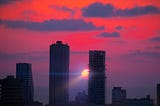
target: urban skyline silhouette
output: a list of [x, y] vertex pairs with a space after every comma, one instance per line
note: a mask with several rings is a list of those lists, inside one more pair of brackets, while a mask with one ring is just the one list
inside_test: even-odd
[[[50, 62], [49, 81], [49, 98], [48, 96], [49, 104], [46, 106], [109, 106], [135, 106], [158, 106], [159, 102], [159, 93], [160, 89], [159, 88], [159, 84], [157, 84], [156, 101], [156, 105], [154, 100], [150, 98], [150, 95], [147, 95], [146, 98], [127, 98], [127, 94], [126, 90], [122, 89], [120, 88], [122, 87], [114, 87], [112, 90], [112, 104], [109, 105], [106, 101], [106, 92], [107, 90], [106, 85], [107, 85], [106, 81], [107, 77], [106, 76], [105, 51], [99, 50], [90, 50], [89, 53], [89, 66], [88, 85], [86, 91], [88, 90], [87, 95], [84, 90], [84, 92], [76, 92], [79, 94], [75, 97], [75, 101], [70, 101], [69, 98], [69, 91], [70, 87], [69, 74], [70, 76], [69, 67], [70, 64], [69, 59], [70, 61], [69, 56], [70, 51], [69, 49], [69, 45], [61, 43], [63, 42], [61, 41], [56, 41], [56, 43], [52, 44], [50, 47]], [[40, 106], [44, 104], [36, 101], [34, 102], [33, 88], [32, 73], [31, 63], [17, 63], [16, 66], [16, 77], [14, 80], [14, 75], [10, 76], [8, 76], [4, 79], [0, 79], [0, 102], [2, 106], [17, 106], [15, 105], [24, 106]], [[18, 94], [18, 90], [20, 91]]]

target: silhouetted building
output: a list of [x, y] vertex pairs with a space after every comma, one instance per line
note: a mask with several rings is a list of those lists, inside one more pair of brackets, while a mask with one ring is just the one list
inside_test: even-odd
[[24, 92], [23, 90], [24, 96], [24, 102], [26, 106], [31, 106], [33, 102], [33, 80], [32, 75], [31, 64], [27, 63], [17, 63], [16, 66], [16, 78], [22, 81], [23, 82]]
[[43, 106], [43, 103], [42, 103], [38, 101], [34, 101], [33, 104], [33, 106]]
[[123, 103], [126, 98], [126, 90], [121, 88], [122, 87], [114, 87], [112, 90], [112, 102], [113, 106], [123, 106]]
[[87, 105], [88, 103], [88, 97], [85, 92], [85, 91], [81, 92], [78, 92], [77, 97], [76, 95], [75, 100], [76, 104], [81, 105]]
[[151, 97], [148, 95], [147, 94], [146, 98], [134, 99], [127, 99], [124, 101], [124, 105], [122, 106], [155, 106], [153, 104], [153, 100], [149, 98]]
[[157, 106], [160, 106], [160, 84], [157, 84]]
[[104, 105], [105, 103], [105, 78], [106, 80], [105, 73], [105, 51], [101, 51], [95, 50], [93, 51], [89, 51], [89, 75], [88, 90], [89, 103], [95, 105]]
[[50, 45], [50, 66], [49, 83], [49, 106], [56, 106], [68, 104], [69, 100], [69, 46], [67, 44], [63, 44], [62, 41], [57, 41], [56, 44], [54, 44]]
[[0, 106], [23, 106], [24, 103], [23, 98], [24, 94], [23, 93], [23, 88], [24, 90], [23, 85], [21, 81], [22, 80], [15, 79], [14, 76], [6, 76], [8, 77], [0, 80], [0, 96], [1, 94], [0, 98], [1, 102]]

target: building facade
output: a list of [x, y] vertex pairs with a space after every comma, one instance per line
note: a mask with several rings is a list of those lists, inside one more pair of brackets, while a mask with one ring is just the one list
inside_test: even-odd
[[123, 104], [126, 99], [126, 90], [124, 89], [121, 88], [123, 87], [113, 87], [112, 92], [112, 102], [113, 106], [123, 106]]
[[69, 46], [67, 44], [63, 44], [62, 41], [58, 41], [54, 44], [50, 45], [50, 64], [49, 81], [49, 106], [60, 106], [68, 104], [69, 100]]
[[15, 79], [14, 76], [8, 76], [5, 78], [0, 80], [0, 106], [24, 106], [23, 103], [24, 105], [23, 96], [24, 96], [23, 91], [24, 87], [23, 89], [23, 85], [21, 81], [22, 80]]
[[16, 66], [16, 79], [18, 79], [22, 81], [23, 83], [24, 91], [23, 89], [24, 97], [24, 102], [26, 106], [32, 106], [33, 100], [33, 82], [32, 73], [31, 64], [27, 63], [17, 63]]
[[105, 103], [105, 79], [106, 81], [105, 72], [105, 51], [92, 50], [94, 51], [89, 51], [89, 75], [88, 90], [89, 103], [95, 105], [104, 105]]
[[157, 84], [157, 106], [160, 106], [160, 84]]

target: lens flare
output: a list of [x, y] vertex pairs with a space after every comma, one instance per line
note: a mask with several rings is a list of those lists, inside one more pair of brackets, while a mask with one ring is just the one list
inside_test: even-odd
[[89, 71], [90, 70], [86, 69], [82, 71], [81, 76], [82, 78], [87, 79], [89, 75]]

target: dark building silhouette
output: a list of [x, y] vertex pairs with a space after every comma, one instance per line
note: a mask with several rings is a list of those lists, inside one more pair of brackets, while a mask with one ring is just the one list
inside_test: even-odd
[[160, 106], [160, 84], [157, 84], [157, 106]]
[[38, 101], [34, 101], [33, 104], [33, 106], [43, 106], [43, 103], [42, 103]]
[[105, 103], [105, 78], [106, 80], [105, 73], [105, 51], [101, 51], [95, 50], [93, 51], [89, 51], [89, 76], [88, 89], [89, 103], [95, 105], [104, 105]]
[[121, 88], [123, 87], [113, 87], [112, 92], [112, 102], [113, 106], [123, 106], [123, 103], [126, 99], [126, 90], [124, 89]]
[[78, 92], [77, 96], [75, 97], [75, 101], [77, 105], [82, 105], [80, 106], [84, 105], [87, 105], [88, 103], [88, 97], [85, 92], [85, 91], [81, 92]]
[[24, 91], [23, 89], [24, 96], [23, 101], [24, 99], [24, 105], [29, 106], [27, 105], [32, 106], [33, 100], [33, 80], [32, 75], [31, 64], [27, 63], [17, 63], [16, 66], [16, 78], [22, 81], [23, 83]]
[[23, 93], [23, 88], [24, 90], [23, 85], [21, 81], [22, 80], [15, 79], [14, 76], [7, 76], [7, 78], [1, 79], [0, 82], [0, 100], [1, 100], [0, 104], [1, 102], [0, 106], [23, 106], [24, 103], [23, 98], [24, 94]]
[[[126, 99], [124, 102], [123, 106], [154, 106], [153, 101], [154, 100], [150, 99], [150, 95], [148, 95], [144, 98], [142, 98], [136, 99], [138, 98], [130, 99]], [[113, 106], [114, 106], [114, 105], [113, 104]]]
[[49, 83], [49, 106], [59, 106], [68, 104], [69, 100], [69, 46], [67, 44], [63, 44], [62, 41], [57, 41], [56, 44], [54, 44], [50, 45], [50, 66]]

